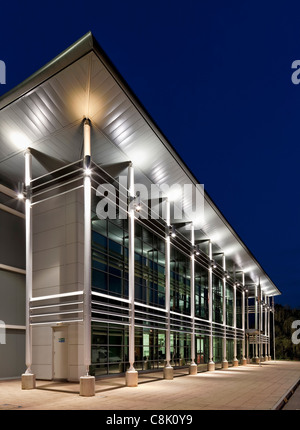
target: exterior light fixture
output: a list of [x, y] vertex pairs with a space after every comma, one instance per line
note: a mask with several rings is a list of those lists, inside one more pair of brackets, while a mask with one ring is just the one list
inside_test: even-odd
[[85, 176], [91, 176], [92, 172], [91, 165], [91, 159], [90, 155], [85, 155], [84, 160], [84, 172]]
[[17, 198], [20, 200], [24, 200], [24, 190], [23, 192], [24, 188], [23, 183], [19, 183], [18, 186]]
[[194, 246], [194, 254], [197, 256], [201, 255], [200, 254], [200, 250], [199, 245], [195, 245], [197, 246]]
[[226, 271], [225, 270], [224, 275], [228, 280], [230, 277], [230, 276], [228, 272]]
[[170, 226], [169, 229], [169, 235], [173, 238], [177, 237], [176, 236], [175, 226]]
[[215, 260], [211, 260], [211, 266], [212, 268], [216, 268], [217, 266]]
[[138, 212], [140, 212], [142, 208], [141, 202], [140, 199], [140, 194], [139, 191], [134, 199], [136, 201], [135, 206], [135, 210]]

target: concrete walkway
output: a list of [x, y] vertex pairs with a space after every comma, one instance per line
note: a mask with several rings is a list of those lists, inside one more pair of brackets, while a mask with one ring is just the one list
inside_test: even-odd
[[186, 369], [175, 370], [175, 378], [171, 381], [162, 379], [162, 372], [139, 375], [139, 387], [133, 388], [124, 386], [124, 377], [96, 380], [96, 396], [87, 398], [79, 396], [79, 383], [57, 383], [46, 381], [37, 381], [37, 388], [33, 390], [21, 390], [20, 380], [0, 381], [0, 410], [95, 410], [178, 410], [267, 410], [274, 409], [279, 402], [300, 379], [300, 362], [278, 361], [270, 361], [260, 365], [252, 364], [211, 372], [203, 372], [193, 376], [188, 375]]

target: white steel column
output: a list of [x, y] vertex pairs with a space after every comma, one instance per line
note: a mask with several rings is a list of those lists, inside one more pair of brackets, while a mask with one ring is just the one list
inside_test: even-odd
[[236, 314], [237, 310], [236, 301], [236, 292], [237, 284], [235, 281], [233, 288], [233, 318], [234, 336], [234, 351], [233, 366], [238, 366], [237, 353], [237, 349], [236, 324]]
[[86, 119], [83, 126], [84, 130], [84, 157], [83, 161], [84, 179], [84, 263], [83, 284], [84, 296], [83, 319], [83, 334], [84, 356], [85, 375], [80, 378], [80, 396], [95, 396], [95, 377], [89, 375], [89, 370], [91, 363], [91, 130], [90, 121]]
[[259, 364], [261, 367], [262, 349], [261, 337], [262, 321], [262, 307], [261, 292], [261, 288], [259, 283], [258, 290], [258, 295], [259, 303], [258, 301], [259, 319], [258, 323], [259, 331]]
[[[248, 288], [246, 288], [246, 329], [249, 330], [249, 297]], [[249, 336], [248, 332], [246, 336], [247, 346], [247, 357], [246, 355], [247, 363], [251, 362], [250, 361], [249, 352]]]
[[247, 363], [247, 361], [245, 353], [245, 275], [243, 271], [242, 276], [242, 283], [243, 287], [242, 296], [242, 311], [241, 309], [242, 315], [242, 328], [243, 332], [242, 349], [242, 365], [246, 365]]
[[26, 248], [26, 340], [25, 338], [26, 346], [26, 368], [25, 374], [22, 375], [22, 389], [31, 389], [35, 388], [35, 376], [32, 372], [31, 368], [32, 362], [32, 327], [30, 324], [30, 302], [32, 298], [32, 225], [32, 217], [31, 194], [32, 166], [32, 155], [29, 148], [25, 151], [25, 185], [26, 197], [25, 206]]
[[[208, 370], [210, 371], [214, 371], [215, 369], [215, 364], [213, 360], [213, 335], [212, 331], [213, 309], [213, 304], [212, 283], [212, 269], [211, 264], [208, 271], [208, 284], [209, 306], [209, 321], [210, 325], [209, 346], [209, 357]], [[209, 241], [209, 258], [211, 262], [212, 260], [212, 244], [210, 240]]]
[[265, 294], [264, 299], [264, 318], [265, 316], [264, 325], [265, 325], [264, 329], [265, 341], [264, 345], [265, 351], [265, 355], [264, 360], [267, 361], [268, 361], [268, 353], [267, 348], [268, 344], [267, 337], [267, 297]]
[[[259, 330], [258, 317], [258, 298], [257, 289], [257, 285], [255, 285], [255, 331], [257, 332]], [[257, 363], [259, 362], [258, 351], [258, 335], [256, 332], [255, 336], [255, 341], [256, 339], [255, 346], [255, 362]]]
[[268, 295], [268, 360], [271, 360], [271, 340], [270, 323], [270, 316], [271, 318], [270, 309], [270, 298]]
[[135, 355], [135, 308], [134, 304], [135, 288], [135, 277], [134, 248], [135, 226], [135, 214], [133, 200], [135, 198], [134, 175], [134, 169], [131, 162], [128, 168], [128, 195], [129, 199], [128, 210], [128, 233], [129, 237], [128, 250], [128, 261], [129, 283], [129, 303], [130, 309], [129, 316], [130, 314], [129, 335], [129, 362], [130, 366], [126, 373], [126, 386], [135, 387], [138, 385], [138, 372], [134, 369]]
[[224, 254], [223, 255], [222, 259], [224, 275], [223, 278], [223, 331], [224, 329], [223, 338], [223, 356], [222, 367], [226, 369], [228, 368], [227, 354], [226, 335], [226, 277], [225, 273], [226, 269], [226, 258]]
[[276, 358], [275, 341], [275, 310], [274, 301], [274, 297], [272, 297], [272, 311], [273, 317], [272, 315], [273, 329], [273, 359], [275, 362]]
[[194, 250], [195, 244], [194, 225], [195, 224], [191, 223], [191, 250], [190, 273], [190, 284], [191, 290], [190, 294], [191, 300], [191, 310], [192, 326], [191, 349], [191, 363], [189, 369], [189, 374], [193, 375], [197, 374], [197, 365], [195, 362], [196, 353], [195, 352], [195, 255]]
[[[166, 342], [166, 363], [163, 372], [165, 379], [173, 380], [173, 368], [170, 363], [171, 359], [170, 348], [170, 304], [170, 251], [171, 253], [170, 246], [171, 246], [170, 241], [170, 235], [168, 230], [166, 231], [165, 254], [165, 293], [166, 309], [167, 319]], [[165, 201], [166, 207], [166, 220], [167, 230], [170, 226], [170, 202], [167, 197]]]

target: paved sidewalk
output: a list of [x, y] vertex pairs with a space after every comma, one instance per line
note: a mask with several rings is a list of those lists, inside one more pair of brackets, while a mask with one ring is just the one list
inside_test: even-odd
[[254, 364], [210, 372], [203, 372], [193, 376], [188, 375], [186, 369], [175, 370], [175, 378], [171, 381], [162, 379], [162, 372], [144, 374], [139, 376], [139, 386], [135, 388], [125, 387], [123, 377], [96, 380], [96, 396], [87, 398], [79, 396], [79, 383], [56, 383], [48, 381], [37, 381], [37, 390], [21, 390], [20, 380], [0, 381], [0, 410], [95, 410], [240, 410], [266, 410], [273, 409], [276, 405], [300, 379], [300, 362], [279, 361], [262, 363], [261, 366]]

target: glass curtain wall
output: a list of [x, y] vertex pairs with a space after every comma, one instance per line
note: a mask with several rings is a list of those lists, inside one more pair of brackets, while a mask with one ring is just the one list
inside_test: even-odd
[[242, 328], [242, 292], [238, 290], [236, 292], [236, 327], [238, 328]]
[[136, 222], [135, 227], [135, 300], [139, 302], [158, 307], [165, 308], [165, 241], [141, 225]]
[[92, 288], [97, 291], [119, 297], [128, 298], [128, 229], [127, 220], [122, 220], [117, 219], [113, 220], [98, 220], [92, 223]]
[[191, 311], [190, 306], [191, 305], [190, 298], [190, 257], [187, 256], [179, 251], [175, 246], [171, 246], [170, 263], [170, 308], [171, 310], [182, 314], [189, 315]]
[[222, 324], [223, 322], [223, 282], [220, 278], [213, 274], [212, 281], [213, 304], [213, 321]]
[[226, 325], [231, 326], [233, 326], [233, 287], [227, 283], [226, 284]]
[[196, 317], [208, 320], [208, 270], [199, 264], [195, 263], [195, 315]]

